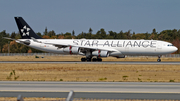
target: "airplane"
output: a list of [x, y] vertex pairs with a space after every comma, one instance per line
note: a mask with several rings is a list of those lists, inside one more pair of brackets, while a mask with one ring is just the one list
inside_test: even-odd
[[145, 39], [137, 40], [119, 40], [99, 39], [44, 39], [37, 35], [33, 30], [26, 22], [22, 17], [14, 17], [18, 27], [21, 37], [21, 39], [13, 39], [5, 37], [7, 39], [14, 40], [18, 43], [28, 46], [35, 49], [51, 53], [54, 53], [66, 55], [70, 55], [72, 54], [85, 56], [85, 59], [83, 56], [81, 59], [82, 62], [88, 61], [89, 62], [93, 61], [93, 62], [97, 61], [100, 62], [102, 61], [102, 57], [108, 57], [110, 56], [118, 58], [125, 58], [126, 55], [139, 56], [156, 56], [158, 57], [157, 62], [161, 62], [161, 56], [163, 55], [172, 53], [178, 50], [174, 45], [168, 42], [157, 40], [143, 40]]

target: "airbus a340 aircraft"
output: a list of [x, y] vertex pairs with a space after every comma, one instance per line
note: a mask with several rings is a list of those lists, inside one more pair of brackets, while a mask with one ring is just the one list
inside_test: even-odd
[[70, 54], [76, 54], [86, 56], [86, 58], [81, 58], [81, 61], [102, 61], [101, 57], [106, 57], [110, 56], [120, 58], [125, 58], [125, 55], [147, 56], [156, 56], [158, 57], [157, 61], [161, 63], [161, 61], [160, 57], [165, 54], [169, 54], [174, 52], [178, 49], [170, 43], [168, 42], [156, 40], [112, 40], [106, 39], [100, 40], [102, 39], [44, 39], [38, 36], [28, 24], [24, 21], [22, 17], [15, 17], [15, 20], [19, 29], [20, 34], [22, 38], [17, 40], [9, 38], [5, 38], [8, 39], [14, 40], [18, 43], [23, 44], [32, 48], [52, 53], [65, 54], [69, 55]]

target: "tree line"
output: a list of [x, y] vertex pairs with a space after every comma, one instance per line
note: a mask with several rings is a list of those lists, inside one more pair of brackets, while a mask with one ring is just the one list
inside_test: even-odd
[[[153, 29], [151, 33], [145, 32], [147, 33], [139, 33], [131, 32], [131, 30], [124, 32], [122, 30], [118, 32], [110, 31], [106, 32], [105, 29], [102, 28], [95, 33], [93, 33], [93, 31], [90, 27], [89, 30], [87, 32], [83, 32], [77, 35], [75, 35], [75, 31], [69, 32], [64, 33], [56, 34], [54, 30], [50, 31], [47, 30], [47, 28], [44, 29], [46, 30], [42, 33], [39, 32], [37, 33], [36, 34], [45, 39], [83, 39], [81, 38], [90, 39], [140, 39], [151, 40], [151, 39], [155, 40], [159, 40], [166, 41], [171, 43], [178, 48], [178, 51], [174, 53], [179, 54], [180, 52], [180, 28], [179, 30], [175, 29], [171, 30], [164, 30], [159, 33], [155, 30], [157, 29]], [[39, 53], [43, 52], [26, 46], [24, 45], [19, 44], [14, 41], [8, 40], [1, 37], [9, 37], [15, 39], [20, 39], [21, 37], [19, 33], [12, 32], [11, 34], [5, 32], [7, 31], [4, 30], [0, 32], [0, 53], [35, 53]]]

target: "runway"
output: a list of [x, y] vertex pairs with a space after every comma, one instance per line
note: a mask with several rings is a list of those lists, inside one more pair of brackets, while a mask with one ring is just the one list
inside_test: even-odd
[[143, 65], [180, 65], [180, 62], [150, 62], [142, 61], [144, 62], [134, 61], [112, 61], [96, 62], [88, 62], [72, 61], [0, 61], [0, 63], [13, 63], [20, 64], [18, 63], [25, 64], [38, 64], [36, 63], [41, 64], [121, 64], [138, 65], [136, 64], [140, 65], [138, 64]]
[[179, 99], [180, 101], [180, 83], [148, 83], [128, 82], [36, 82], [26, 81], [28, 82], [20, 81], [0, 81], [0, 97], [15, 97], [19, 94], [21, 94], [25, 97], [67, 97], [68, 92], [72, 89], [75, 93], [75, 98], [96, 98], [101, 99], [99, 98], [108, 99]]
[[[180, 97], [180, 94], [175, 94], [159, 93], [110, 93], [104, 92], [100, 93], [96, 92], [75, 92], [75, 94], [74, 98], [92, 99], [145, 99], [154, 100], [152, 99], [160, 100], [164, 99], [165, 100], [180, 100], [179, 95]], [[67, 98], [68, 92], [0, 92], [0, 98], [1, 96], [6, 97], [16, 97], [20, 94], [24, 97], [41, 97], [58, 98]]]

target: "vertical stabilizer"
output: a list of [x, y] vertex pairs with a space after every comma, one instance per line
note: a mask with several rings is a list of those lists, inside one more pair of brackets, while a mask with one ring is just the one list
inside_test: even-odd
[[33, 39], [31, 38], [38, 39], [43, 39], [41, 37], [36, 34], [30, 26], [26, 23], [22, 17], [15, 17], [15, 20], [17, 24], [20, 34], [22, 39]]

